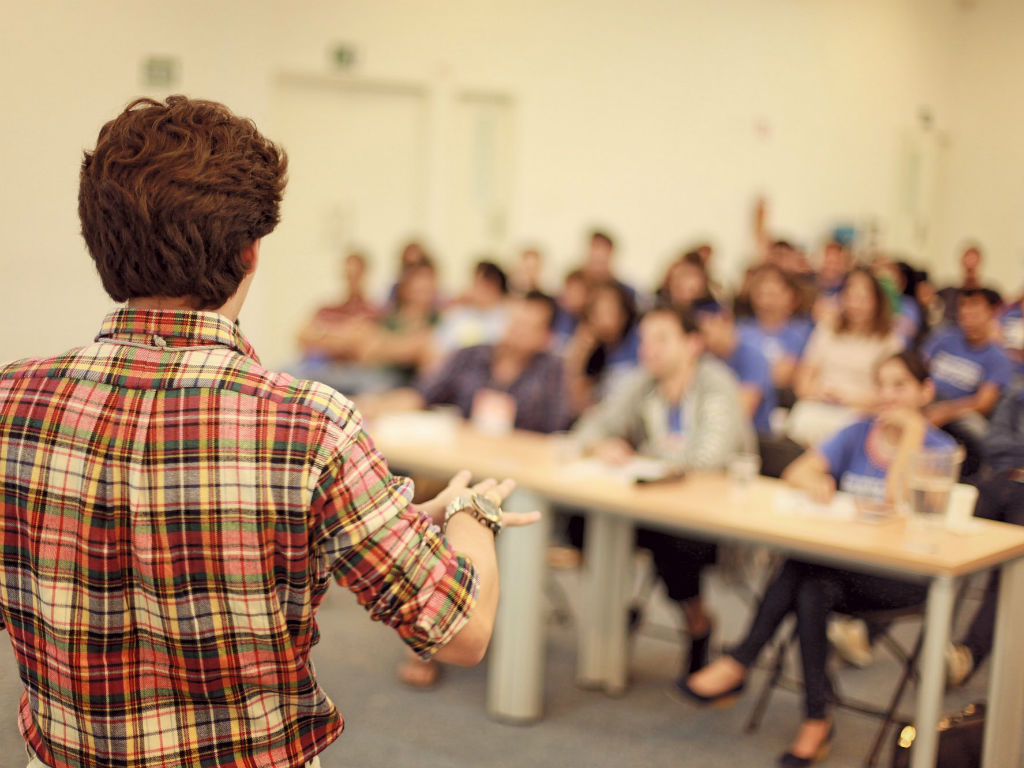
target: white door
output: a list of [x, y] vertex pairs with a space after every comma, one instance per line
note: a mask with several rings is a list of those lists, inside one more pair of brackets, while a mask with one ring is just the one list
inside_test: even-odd
[[445, 244], [448, 249], [448, 262], [458, 277], [456, 283], [461, 287], [468, 283], [472, 264], [484, 257], [509, 264], [516, 254], [509, 253], [509, 223], [512, 186], [513, 138], [513, 104], [510, 98], [502, 94], [480, 93], [461, 93], [454, 98], [449, 145], [449, 170], [445, 188], [446, 200]]
[[254, 339], [265, 365], [282, 368], [298, 354], [294, 339], [303, 322], [321, 304], [339, 300], [343, 290], [340, 262], [343, 254], [357, 247], [370, 258], [369, 287], [380, 298], [396, 277], [397, 254], [403, 242], [424, 232], [426, 215], [427, 99], [421, 88], [386, 84], [359, 83], [329, 76], [281, 75], [274, 87], [272, 130], [267, 134], [283, 145], [289, 156], [289, 179], [284, 198], [281, 224], [264, 243], [254, 305], [260, 316], [252, 319]]

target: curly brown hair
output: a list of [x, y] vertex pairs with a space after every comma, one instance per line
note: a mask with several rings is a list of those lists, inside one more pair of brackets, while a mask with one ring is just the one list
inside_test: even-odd
[[136, 99], [100, 130], [95, 150], [85, 152], [81, 168], [78, 206], [82, 233], [108, 294], [116, 301], [153, 296], [189, 298], [195, 309], [218, 309], [234, 294], [248, 269], [241, 252], [257, 239], [270, 233], [279, 222], [281, 197], [286, 183], [287, 157], [282, 149], [261, 135], [252, 121], [235, 115], [222, 104], [173, 95], [163, 103], [147, 98]]

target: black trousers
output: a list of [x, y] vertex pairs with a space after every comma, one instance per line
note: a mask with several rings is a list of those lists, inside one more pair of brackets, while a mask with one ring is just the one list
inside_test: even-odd
[[[715, 562], [717, 554], [717, 546], [712, 543], [687, 539], [655, 530], [638, 528], [636, 532], [636, 546], [650, 550], [657, 575], [664, 582], [669, 599], [682, 603], [700, 595], [701, 573], [706, 566]], [[574, 547], [581, 548], [584, 540], [585, 518], [581, 515], [571, 515], [567, 521], [566, 528], [567, 538]]]
[[867, 574], [852, 572], [794, 560], [787, 560], [767, 587], [746, 635], [730, 654], [745, 667], [752, 666], [763, 648], [772, 638], [788, 614], [795, 613], [805, 691], [805, 712], [808, 719], [823, 719], [827, 715], [829, 687], [826, 672], [828, 654], [827, 623], [830, 613], [902, 608], [924, 602], [928, 590], [925, 586]]
[[[1008, 470], [996, 474], [993, 478], [979, 484], [979, 497], [975, 516], [1024, 526], [1024, 483], [1012, 479]], [[999, 587], [999, 571], [994, 569], [989, 576], [983, 600], [974, 617], [963, 643], [970, 649], [976, 666], [990, 654], [992, 648]]]
[[713, 543], [683, 538], [659, 531], [639, 527], [636, 532], [636, 543], [638, 547], [650, 550], [656, 572], [665, 585], [669, 599], [682, 603], [700, 595], [701, 573], [706, 566], [715, 562], [717, 555], [717, 546]]

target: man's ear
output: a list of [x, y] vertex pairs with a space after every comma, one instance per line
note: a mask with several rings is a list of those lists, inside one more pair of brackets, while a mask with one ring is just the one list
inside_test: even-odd
[[248, 246], [242, 249], [241, 257], [246, 266], [246, 272], [251, 273], [255, 270], [258, 264], [261, 244], [261, 238], [257, 238]]

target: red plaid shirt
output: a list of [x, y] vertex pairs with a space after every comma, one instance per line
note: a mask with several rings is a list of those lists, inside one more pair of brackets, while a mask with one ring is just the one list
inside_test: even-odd
[[410, 481], [392, 476], [349, 401], [328, 387], [264, 370], [234, 324], [216, 313], [120, 310], [108, 316], [94, 344], [55, 358], [27, 361], [0, 368], [0, 462], [4, 509], [0, 521], [0, 625], [11, 638], [24, 686], [19, 726], [30, 747], [50, 766], [147, 768], [189, 766], [300, 767], [341, 734], [342, 717], [316, 682], [309, 651], [319, 638], [314, 614], [332, 578], [353, 591], [375, 619], [392, 626], [413, 649], [427, 657], [462, 628], [476, 596], [477, 578], [471, 564], [454, 554], [426, 517], [412, 508]]

